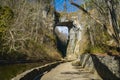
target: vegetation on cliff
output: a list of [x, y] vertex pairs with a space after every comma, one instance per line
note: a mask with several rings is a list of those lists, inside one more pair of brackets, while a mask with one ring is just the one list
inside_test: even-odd
[[[82, 5], [81, 6], [71, 1], [71, 4], [79, 8], [82, 12], [80, 12], [81, 16], [81, 21], [80, 21], [84, 27], [84, 36], [86, 33], [86, 37], [82, 37], [84, 38], [83, 41], [86, 39], [88, 40], [82, 45], [87, 45], [88, 45], [87, 49], [85, 51], [92, 53], [114, 53], [119, 55], [120, 45], [120, 21], [119, 23], [120, 19], [119, 17], [120, 15], [119, 11], [120, 6], [119, 5], [120, 1], [118, 0], [86, 0], [84, 4]], [[86, 42], [90, 42], [87, 44], [86, 43]]]
[[0, 3], [0, 43], [1, 41], [0, 48], [0, 60], [7, 60], [11, 61], [22, 60], [45, 60], [56, 59], [60, 59], [61, 56], [57, 50], [56, 45], [56, 41], [53, 32], [54, 21], [53, 14], [53, 9], [51, 5], [50, 4], [51, 0], [44, 0], [46, 1], [38, 0], [1, 0]]

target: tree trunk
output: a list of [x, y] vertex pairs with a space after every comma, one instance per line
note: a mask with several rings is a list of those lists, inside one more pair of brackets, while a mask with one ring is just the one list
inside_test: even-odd
[[[111, 32], [108, 28], [107, 30], [108, 34], [115, 40], [118, 47], [120, 47], [120, 27], [119, 27], [117, 22], [116, 15], [114, 7], [114, 1], [112, 0], [105, 0], [106, 2], [107, 7], [108, 5], [109, 13], [109, 19], [114, 32], [114, 34], [111, 34]], [[90, 14], [89, 12], [79, 5], [71, 1], [71, 4], [75, 6], [81, 10], [86, 14], [92, 19], [94, 20], [99, 24], [104, 27], [107, 25], [104, 24], [99, 20]]]
[[114, 6], [114, 1], [112, 0], [105, 0], [106, 4], [108, 8], [109, 14], [109, 18], [110, 24], [112, 27], [114, 32], [114, 36], [116, 40], [117, 46], [120, 47], [120, 38], [119, 33], [120, 35], [120, 29], [117, 22], [117, 19]]

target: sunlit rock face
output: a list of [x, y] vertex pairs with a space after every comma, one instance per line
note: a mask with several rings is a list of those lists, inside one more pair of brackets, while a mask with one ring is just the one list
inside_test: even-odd
[[[81, 38], [81, 32], [79, 28], [75, 27], [76, 28], [72, 28], [70, 31], [69, 36], [69, 41], [67, 49], [67, 57], [71, 58], [68, 56], [72, 55], [73, 58], [76, 58], [77, 57], [76, 53], [79, 53], [79, 45]], [[73, 55], [74, 55], [74, 56], [73, 57]]]
[[74, 50], [76, 43], [76, 39], [77, 41], [76, 37], [76, 33], [75, 28], [73, 28], [70, 30], [69, 37], [69, 41], [67, 49], [67, 57], [71, 58], [70, 57], [70, 55], [74, 54]]
[[[70, 29], [69, 34], [69, 41], [67, 49], [67, 56], [69, 59], [73, 59], [77, 58], [77, 54], [79, 54], [80, 42], [82, 38], [82, 26], [80, 24], [78, 19], [73, 19], [73, 23], [74, 27]], [[69, 57], [72, 55], [72, 58]]]

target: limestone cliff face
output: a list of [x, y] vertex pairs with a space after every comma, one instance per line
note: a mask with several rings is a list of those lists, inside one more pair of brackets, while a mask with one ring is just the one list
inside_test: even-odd
[[80, 47], [82, 39], [82, 36], [83, 32], [82, 27], [78, 21], [78, 23], [74, 22], [76, 23], [72, 23], [76, 26], [72, 28], [71, 27], [69, 34], [69, 40], [67, 50], [67, 57], [70, 58], [74, 58], [72, 59], [76, 58], [77, 58], [77, 57], [80, 53]]
[[100, 80], [120, 80], [120, 58], [119, 56], [107, 55], [94, 55], [89, 53], [85, 53], [85, 49], [87, 46], [87, 45], [89, 42], [88, 38], [85, 33], [86, 33], [86, 31], [83, 27], [82, 25], [80, 28], [77, 26], [80, 26], [75, 24], [77, 23], [73, 24], [76, 26], [74, 27], [70, 30], [69, 37], [69, 41], [67, 49], [67, 58], [70, 59], [79, 59], [74, 62], [78, 64], [76, 65], [82, 66], [82, 67], [87, 69], [88, 71], [93, 72], [96, 74], [97, 73], [100, 77], [99, 76]]
[[78, 28], [73, 28], [70, 30], [69, 37], [69, 41], [67, 49], [67, 57], [73, 59], [77, 57], [78, 56], [74, 53], [79, 52], [79, 48], [77, 47], [80, 45], [76, 45], [79, 43], [79, 37], [78, 39], [79, 35], [79, 30], [76, 29]]

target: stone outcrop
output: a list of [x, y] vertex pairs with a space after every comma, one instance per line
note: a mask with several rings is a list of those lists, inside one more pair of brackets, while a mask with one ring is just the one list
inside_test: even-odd
[[[89, 71], [94, 72], [94, 73], [99, 75], [101, 79], [99, 80], [120, 80], [120, 57], [111, 55], [107, 54], [109, 55], [99, 55], [101, 54], [97, 55], [91, 54], [85, 53], [87, 54], [80, 54], [84, 52], [80, 51], [87, 46], [84, 45], [88, 44], [89, 41], [87, 41], [88, 37], [84, 35], [86, 34], [85, 33], [84, 29], [80, 30], [80, 29], [77, 28], [79, 27], [74, 27], [76, 28], [73, 28], [70, 30], [68, 47], [67, 48], [67, 59], [73, 59], [78, 58], [77, 61], [76, 61], [71, 64], [75, 65], [79, 65], [88, 70]], [[81, 34], [81, 38], [80, 36]]]
[[88, 70], [96, 73], [104, 80], [120, 80], [120, 57], [107, 55], [105, 56], [96, 55], [90, 54], [86, 53], [88, 54], [82, 54], [79, 59], [80, 59], [80, 60], [79, 64], [84, 68], [88, 69]]
[[[79, 52], [80, 45], [78, 44], [80, 44], [82, 32], [81, 27], [79, 23], [77, 24], [73, 22], [75, 27], [71, 28], [69, 32], [69, 40], [67, 49], [67, 53], [65, 54], [67, 54], [67, 58], [70, 59], [74, 59], [78, 56], [77, 55], [80, 51]], [[78, 24], [79, 24], [79, 25], [78, 26]]]

